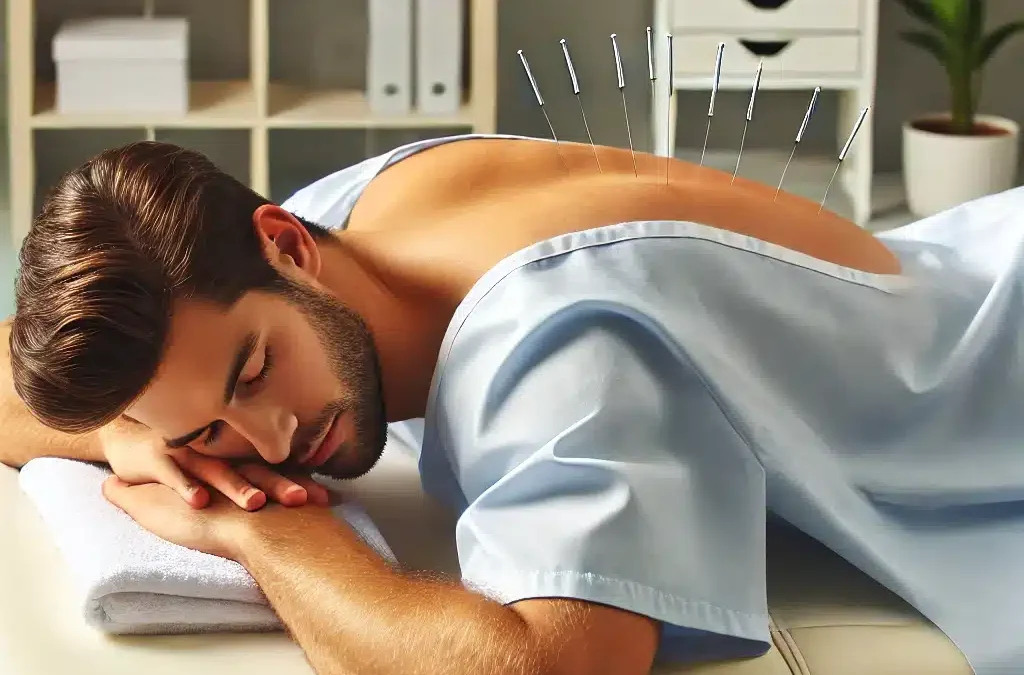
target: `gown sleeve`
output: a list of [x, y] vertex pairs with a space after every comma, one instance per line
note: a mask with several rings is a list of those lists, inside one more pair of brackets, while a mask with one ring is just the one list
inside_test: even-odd
[[677, 342], [640, 311], [626, 303], [585, 300], [561, 303], [554, 312], [540, 308], [517, 316], [544, 316], [528, 328], [513, 319], [516, 307], [491, 296], [505, 310], [491, 313], [480, 305], [458, 335], [464, 350], [449, 355], [445, 368], [455, 376], [441, 379], [432, 420], [439, 420], [420, 460], [426, 483], [458, 495], [462, 511], [457, 527], [457, 544], [464, 583], [506, 604], [529, 598], [574, 598], [612, 606], [657, 619], [662, 625], [660, 654], [678, 658], [730, 658], [762, 654], [770, 645], [765, 582], [765, 472]]

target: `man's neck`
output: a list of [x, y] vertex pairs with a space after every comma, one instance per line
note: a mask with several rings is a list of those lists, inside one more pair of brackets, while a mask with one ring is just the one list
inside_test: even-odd
[[335, 236], [337, 241], [320, 247], [322, 261], [319, 281], [329, 292], [363, 319], [372, 334], [380, 362], [382, 385], [389, 422], [423, 416], [441, 342], [454, 309], [451, 302], [444, 301], [439, 288], [436, 294], [417, 284], [414, 296], [402, 279], [397, 279], [381, 266], [378, 248], [387, 237], [368, 233], [342, 232]]

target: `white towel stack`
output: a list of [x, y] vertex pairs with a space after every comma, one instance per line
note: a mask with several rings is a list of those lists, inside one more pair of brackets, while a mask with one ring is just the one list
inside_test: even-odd
[[[222, 631], [256, 631], [281, 630], [282, 624], [250, 575], [236, 562], [177, 546], [146, 531], [101, 495], [101, 483], [111, 472], [105, 467], [78, 461], [54, 458], [38, 458], [23, 466], [19, 477], [20, 485], [38, 509], [80, 589], [85, 621], [102, 631], [115, 634], [162, 634]], [[355, 503], [346, 502], [334, 508], [337, 516], [346, 520], [361, 537], [385, 559], [395, 564], [394, 554], [366, 512]]]

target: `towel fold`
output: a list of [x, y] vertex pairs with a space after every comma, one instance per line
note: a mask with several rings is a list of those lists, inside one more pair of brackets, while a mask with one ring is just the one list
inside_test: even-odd
[[[237, 562], [174, 545], [148, 532], [103, 497], [100, 485], [110, 473], [109, 468], [89, 463], [49, 457], [32, 460], [21, 469], [19, 483], [39, 512], [71, 572], [81, 595], [85, 621], [99, 630], [114, 634], [163, 634], [226, 631], [267, 631], [283, 629], [281, 622], [248, 572]], [[396, 562], [392, 551], [366, 512], [357, 503], [345, 502], [333, 508], [338, 517], [347, 521], [366, 543], [392, 564]]]

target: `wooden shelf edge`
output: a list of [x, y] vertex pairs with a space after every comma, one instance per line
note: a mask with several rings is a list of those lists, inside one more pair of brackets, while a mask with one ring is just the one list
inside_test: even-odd
[[414, 109], [407, 113], [389, 115], [372, 113], [364, 91], [352, 89], [316, 89], [279, 82], [271, 82], [268, 91], [268, 108], [267, 125], [271, 128], [350, 128], [373, 129], [402, 128], [422, 128], [473, 125], [473, 111], [471, 102], [464, 102], [456, 112], [437, 115], [419, 113]]
[[125, 128], [208, 128], [212, 129], [255, 128], [285, 129], [292, 128], [387, 129], [453, 127], [473, 127], [476, 117], [472, 99], [464, 101], [459, 110], [449, 114], [422, 114], [415, 111], [394, 115], [373, 114], [362, 90], [321, 90], [280, 83], [270, 83], [266, 96], [267, 115], [261, 115], [256, 92], [251, 81], [199, 81], [190, 83], [189, 111], [183, 115], [139, 112], [81, 113], [62, 114], [55, 110], [55, 85], [51, 83], [36, 83], [34, 112], [30, 118], [30, 126], [35, 129]]
[[189, 111], [183, 115], [154, 112], [61, 113], [56, 110], [56, 88], [54, 83], [43, 82], [35, 84], [35, 102], [29, 124], [36, 129], [153, 127], [176, 128], [248, 128], [259, 122], [254, 90], [250, 81], [196, 81], [189, 84]]

